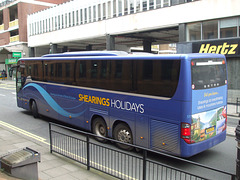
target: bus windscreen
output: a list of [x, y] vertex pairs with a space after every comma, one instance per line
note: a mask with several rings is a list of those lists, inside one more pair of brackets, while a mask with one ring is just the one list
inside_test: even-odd
[[207, 89], [221, 86], [226, 84], [227, 83], [226, 68], [225, 60], [223, 59], [195, 59], [191, 61], [192, 69], [192, 89], [194, 90], [203, 89]]

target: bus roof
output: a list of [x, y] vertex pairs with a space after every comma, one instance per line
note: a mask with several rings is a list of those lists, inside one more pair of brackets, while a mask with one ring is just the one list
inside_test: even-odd
[[100, 60], [103, 58], [107, 59], [111, 59], [113, 58], [117, 60], [124, 59], [129, 59], [129, 58], [133, 60], [144, 59], [146, 60], [151, 59], [159, 59], [160, 56], [162, 60], [186, 59], [199, 58], [224, 58], [224, 55], [220, 54], [195, 53], [185, 54], [155, 54], [142, 52], [138, 53], [129, 53], [122, 51], [80, 51], [76, 52], [70, 52], [54, 54], [47, 54], [40, 57], [39, 57], [22, 58], [18, 60], [74, 60], [89, 59], [93, 59]]
[[44, 57], [71, 57], [88, 56], [124, 56], [128, 55], [128, 53], [123, 51], [79, 51], [81, 52], [77, 51], [79, 52], [69, 52], [54, 54], [48, 54], [41, 56]]

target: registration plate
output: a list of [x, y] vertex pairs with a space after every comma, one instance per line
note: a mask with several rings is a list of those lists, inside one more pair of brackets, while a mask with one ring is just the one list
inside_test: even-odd
[[214, 131], [215, 130], [215, 126], [208, 128], [205, 130], [206, 134], [208, 134]]

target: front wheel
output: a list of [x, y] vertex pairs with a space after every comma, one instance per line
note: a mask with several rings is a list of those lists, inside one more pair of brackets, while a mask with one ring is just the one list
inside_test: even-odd
[[31, 111], [32, 113], [34, 118], [38, 118], [39, 117], [37, 105], [35, 101], [33, 100], [31, 104]]
[[[125, 124], [121, 123], [117, 125], [114, 129], [113, 135], [115, 140], [126, 143], [133, 144], [133, 139], [131, 129]], [[134, 148], [133, 147], [118, 143], [117, 142], [117, 146], [122, 149], [130, 151]]]
[[[96, 118], [93, 123], [92, 130], [93, 128], [93, 133], [99, 136], [103, 137], [107, 137], [107, 126], [105, 122], [102, 118]], [[108, 141], [105, 139], [96, 137], [95, 139], [100, 142], [103, 142], [104, 143]]]

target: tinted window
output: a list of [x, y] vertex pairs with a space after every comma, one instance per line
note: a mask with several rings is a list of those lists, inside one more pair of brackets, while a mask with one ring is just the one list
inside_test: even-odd
[[40, 64], [29, 63], [32, 61], [27, 61], [25, 72], [35, 77], [38, 74], [39, 81], [44, 75], [44, 81], [65, 84], [69, 84], [78, 86], [102, 89], [125, 92], [165, 97], [172, 97], [176, 90], [178, 84], [180, 69], [180, 60], [153, 60], [148, 60], [77, 60], [61, 61], [49, 60], [37, 63], [44, 63], [44, 67]]
[[23, 72], [25, 73], [23, 74], [22, 75], [27, 78], [28, 77], [30, 79], [39, 81], [43, 80], [42, 61], [27, 61], [23, 62], [25, 63], [25, 68], [24, 66], [25, 70]]
[[227, 83], [226, 68], [225, 60], [223, 59], [194, 59], [196, 60], [192, 60], [192, 89], [206, 89], [221, 86], [226, 84]]
[[137, 87], [136, 89], [137, 93], [142, 94], [158, 96], [165, 97], [172, 97], [174, 94], [177, 88], [179, 78], [180, 66], [180, 61], [178, 60], [147, 60], [143, 61], [138, 61], [137, 64]]

